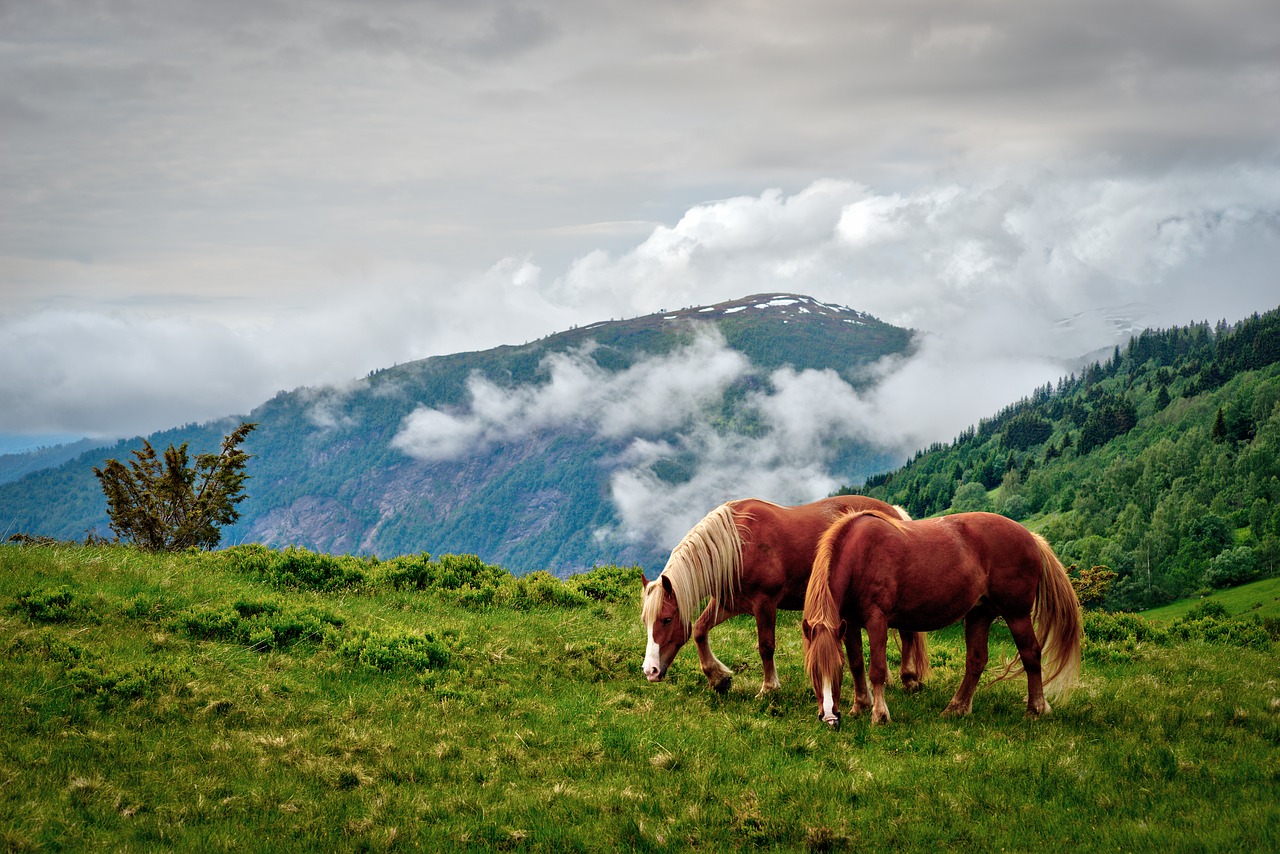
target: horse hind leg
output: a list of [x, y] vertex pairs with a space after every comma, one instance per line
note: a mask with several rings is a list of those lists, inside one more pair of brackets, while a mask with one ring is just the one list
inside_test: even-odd
[[720, 694], [728, 693], [732, 686], [732, 671], [715, 656], [710, 647], [708, 636], [711, 629], [731, 616], [726, 610], [718, 607], [714, 597], [695, 622], [692, 630], [701, 668], [713, 688]]
[[1041, 658], [1041, 646], [1035, 634], [1032, 620], [1029, 614], [1021, 617], [1013, 618], [1006, 617], [1006, 622], [1017, 646], [1020, 659], [1028, 680], [1027, 714], [1037, 716], [1050, 712], [1050, 707], [1044, 696], [1043, 689]]
[[975, 608], [968, 613], [965, 618], [966, 664], [964, 676], [953, 698], [944, 710], [943, 714], [961, 716], [971, 714], [973, 696], [988, 659], [988, 644], [990, 627], [995, 615], [985, 609]]

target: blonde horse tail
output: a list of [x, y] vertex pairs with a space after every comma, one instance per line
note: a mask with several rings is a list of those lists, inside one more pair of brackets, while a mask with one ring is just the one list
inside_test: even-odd
[[919, 682], [924, 683], [931, 671], [929, 660], [926, 633], [922, 632], [915, 632], [915, 641], [912, 645], [908, 662], [908, 670], [915, 673]]
[[[831, 593], [829, 581], [832, 561], [837, 542], [848, 525], [859, 514], [851, 513], [838, 518], [822, 536], [819, 542], [812, 571], [806, 590], [802, 620], [805, 669], [811, 680], [817, 676], [820, 669], [830, 665], [838, 657], [840, 670], [844, 665], [844, 652], [836, 636], [840, 621], [839, 608]], [[810, 628], [819, 626], [830, 628], [831, 632], [814, 633]]]
[[1081, 610], [1078, 599], [1064, 567], [1045, 539], [1039, 535], [1033, 534], [1041, 559], [1041, 577], [1033, 609], [1033, 617], [1039, 629], [1042, 652], [1042, 673], [1046, 691], [1056, 698], [1065, 699], [1080, 677], [1083, 630]]

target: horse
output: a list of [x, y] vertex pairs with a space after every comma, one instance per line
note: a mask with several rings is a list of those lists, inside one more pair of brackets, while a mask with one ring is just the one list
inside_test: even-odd
[[[758, 697], [780, 687], [774, 663], [776, 612], [801, 609], [819, 538], [832, 522], [848, 511], [873, 509], [908, 519], [905, 511], [874, 499], [861, 496], [835, 496], [792, 508], [749, 497], [719, 505], [695, 525], [675, 547], [657, 580], [645, 580], [641, 614], [648, 638], [642, 670], [651, 683], [663, 679], [675, 655], [692, 634], [702, 670], [715, 690], [724, 694], [732, 687], [732, 672], [711, 651], [707, 637], [712, 628], [735, 615], [754, 614], [764, 676]], [[901, 676], [905, 689], [916, 690], [929, 671], [925, 637], [903, 632]], [[848, 650], [850, 661], [862, 665], [860, 636], [857, 648]], [[710, 600], [695, 622], [696, 608], [709, 596]]]
[[1045, 539], [1006, 517], [990, 513], [965, 513], [910, 522], [876, 510], [848, 513], [834, 523], [821, 538], [806, 595], [802, 623], [805, 666], [818, 701], [819, 719], [838, 729], [843, 662], [839, 640], [865, 626], [869, 639], [871, 696], [860, 685], [853, 714], [869, 706], [873, 725], [891, 721], [884, 699], [887, 630], [930, 632], [964, 619], [966, 648], [965, 675], [943, 715], [970, 714], [974, 691], [987, 662], [989, 627], [997, 617], [1003, 617], [1019, 650], [995, 681], [1025, 672], [1028, 681], [1027, 712], [1034, 717], [1051, 711], [1043, 690], [1048, 684], [1055, 699], [1065, 698], [1080, 672], [1082, 621], [1079, 603], [1063, 566]]

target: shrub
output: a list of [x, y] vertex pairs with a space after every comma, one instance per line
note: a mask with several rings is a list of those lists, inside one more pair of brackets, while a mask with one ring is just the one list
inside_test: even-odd
[[293, 545], [278, 552], [258, 543], [230, 548], [220, 553], [221, 558], [234, 569], [256, 577], [275, 586], [285, 588], [314, 590], [328, 592], [355, 587], [365, 583], [370, 562], [354, 556], [317, 553]]
[[332, 630], [343, 626], [342, 619], [325, 610], [313, 607], [287, 607], [271, 600], [239, 600], [226, 609], [192, 608], [177, 616], [173, 623], [175, 630], [195, 640], [214, 640], [247, 645], [259, 650], [282, 649], [303, 642], [322, 642]]
[[340, 653], [371, 669], [383, 672], [406, 670], [420, 673], [447, 667], [452, 661], [452, 652], [430, 632], [419, 635], [396, 632], [374, 632], [363, 630], [342, 643]]
[[65, 587], [59, 587], [48, 591], [29, 591], [18, 594], [9, 609], [21, 615], [32, 622], [43, 623], [65, 622], [72, 619], [79, 608], [75, 595]]
[[569, 587], [578, 591], [593, 600], [605, 602], [629, 602], [636, 598], [640, 592], [643, 574], [639, 566], [623, 567], [609, 565], [596, 567], [588, 572], [572, 576], [564, 583]]
[[1201, 640], [1211, 643], [1236, 647], [1248, 647], [1258, 649], [1269, 649], [1272, 639], [1262, 621], [1255, 614], [1247, 618], [1220, 620], [1210, 617], [1195, 619], [1183, 619], [1175, 622], [1171, 628], [1171, 635], [1180, 640]]
[[540, 570], [528, 574], [505, 585], [499, 589], [498, 601], [523, 611], [539, 605], [548, 605], [574, 607], [586, 605], [590, 601], [584, 594], [573, 588], [568, 587], [556, 577], [545, 571]]
[[1226, 607], [1220, 602], [1210, 599], [1204, 599], [1191, 608], [1181, 619], [1187, 621], [1205, 618], [1228, 619], [1230, 615]]
[[1168, 636], [1167, 631], [1135, 614], [1127, 613], [1112, 613], [1101, 611], [1085, 611], [1083, 617], [1085, 636], [1092, 642], [1153, 642], [1158, 644], [1167, 642]]
[[1212, 587], [1221, 588], [1239, 585], [1257, 579], [1260, 574], [1254, 550], [1246, 546], [1240, 546], [1222, 552], [1211, 559], [1205, 574], [1205, 581]]
[[434, 587], [438, 576], [439, 564], [432, 562], [430, 554], [423, 552], [421, 554], [398, 556], [381, 564], [381, 573], [382, 579], [396, 589], [410, 588], [423, 590]]

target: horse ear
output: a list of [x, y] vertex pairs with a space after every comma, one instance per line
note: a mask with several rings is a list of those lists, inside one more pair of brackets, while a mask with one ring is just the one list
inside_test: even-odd
[[665, 591], [669, 594], [674, 595], [673, 587], [669, 578], [664, 574], [659, 576]]
[[808, 620], [802, 619], [802, 632], [804, 639], [810, 641], [812, 640], [813, 630], [811, 625]]
[[847, 628], [847, 622], [842, 619], [840, 623], [839, 630], [839, 634], [840, 638], [844, 638], [846, 636]]
[[647, 589], [648, 585], [650, 584], [650, 580], [648, 580], [643, 571], [641, 573], [642, 587]]

